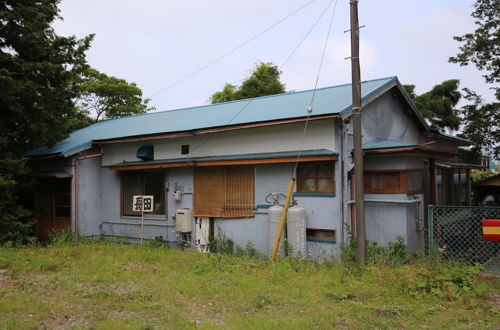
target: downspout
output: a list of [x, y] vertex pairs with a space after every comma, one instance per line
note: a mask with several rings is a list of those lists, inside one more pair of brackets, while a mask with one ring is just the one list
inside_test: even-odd
[[101, 144], [100, 148], [100, 152], [95, 154], [77, 157], [75, 160], [75, 176], [74, 185], [75, 185], [74, 189], [75, 193], [74, 192], [75, 198], [75, 232], [79, 234], [79, 216], [78, 218], [79, 210], [79, 173], [80, 161], [83, 160], [100, 157], [103, 155], [103, 147]]
[[344, 134], [343, 119], [339, 117], [340, 143], [340, 161], [341, 183], [341, 226], [340, 230], [341, 244], [344, 244], [345, 239], [344, 235], [345, 213], [346, 202], [345, 195], [345, 180], [344, 153], [345, 155], [344, 148]]

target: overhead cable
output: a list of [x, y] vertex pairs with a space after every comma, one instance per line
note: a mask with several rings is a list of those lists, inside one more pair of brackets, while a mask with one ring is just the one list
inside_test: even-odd
[[171, 88], [180, 83], [190, 78], [200, 72], [206, 69], [212, 65], [218, 62], [224, 58], [232, 54], [238, 50], [259, 37], [283, 22], [289, 18], [293, 16], [317, 0], [311, 0], [297, 9], [292, 12], [271, 25], [259, 33], [255, 35], [231, 50], [213, 60], [207, 64], [185, 76], [162, 88], [148, 95], [150, 97]]
[[323, 49], [319, 67], [312, 96], [309, 105], [307, 109], [307, 116], [302, 135], [300, 142], [299, 152], [298, 153], [297, 158], [292, 176], [295, 176], [300, 158], [302, 154], [303, 143], [308, 126], [309, 121], [313, 108], [312, 108], [317, 88], [318, 83], [322, 68], [327, 47], [330, 35], [334, 17], [336, 10], [338, 0], [335, 0], [335, 2], [332, 13], [330, 21], [327, 35]]
[[330, 0], [329, 2], [320, 15], [315, 21], [300, 41], [294, 49], [286, 59], [281, 65], [280, 68], [280, 72], [283, 68], [293, 56], [307, 38], [324, 15], [334, 0]]

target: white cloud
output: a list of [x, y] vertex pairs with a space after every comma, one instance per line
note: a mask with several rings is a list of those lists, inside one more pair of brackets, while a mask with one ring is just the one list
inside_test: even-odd
[[[307, 2], [307, 0], [257, 0], [251, 1], [209, 0], [201, 1], [187, 0], [180, 2], [155, 0], [139, 1], [128, 0], [86, 1], [62, 0], [61, 13], [65, 20], [54, 24], [56, 31], [63, 35], [74, 34], [81, 37], [90, 33], [96, 33], [96, 38], [88, 54], [89, 63], [102, 71], [137, 83], [147, 96], [194, 71], [232, 49]], [[419, 93], [446, 79], [459, 78], [462, 84], [487, 95], [491, 93], [484, 84], [480, 74], [472, 67], [463, 68], [447, 62], [448, 57], [457, 53], [457, 44], [451, 37], [473, 30], [473, 23], [470, 16], [472, 0], [423, 0], [419, 1], [380, 0], [376, 1], [360, 1], [360, 23], [367, 26], [361, 30], [361, 67], [363, 80], [397, 75], [403, 83], [415, 83]], [[152, 104], [160, 110], [183, 107], [205, 103], [213, 92], [220, 90], [225, 82], [239, 84], [257, 61], [272, 61], [280, 66], [330, 0], [317, 0], [313, 4], [236, 52], [174, 87], [152, 96]], [[328, 12], [284, 69], [283, 80], [289, 89], [299, 90], [313, 88], [328, 26]], [[348, 1], [339, 0], [332, 35], [326, 55], [319, 86], [350, 82], [350, 61], [343, 58], [350, 56], [349, 34], [341, 33], [349, 27]]]

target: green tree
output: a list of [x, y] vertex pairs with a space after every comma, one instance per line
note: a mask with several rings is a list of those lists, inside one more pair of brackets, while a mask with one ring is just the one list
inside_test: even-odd
[[449, 62], [456, 63], [465, 66], [471, 63], [475, 65], [478, 69], [485, 72], [484, 77], [486, 82], [490, 84], [497, 84], [494, 88], [496, 91], [496, 98], [500, 101], [500, 87], [497, 86], [500, 81], [500, 0], [476, 0], [473, 13], [470, 15], [475, 19], [476, 30], [472, 33], [468, 33], [462, 36], [457, 36], [453, 38], [462, 43], [459, 54], [454, 57], [450, 57]]
[[285, 92], [285, 85], [279, 81], [281, 72], [277, 66], [270, 62], [266, 63], [260, 61], [256, 66], [249, 77], [245, 79], [239, 88], [233, 85], [226, 83], [222, 91], [214, 93], [211, 98], [212, 103], [216, 103], [235, 100], [251, 98], [262, 96], [278, 94]]
[[420, 95], [415, 95], [415, 85], [404, 85], [404, 87], [413, 99], [415, 104], [421, 112], [423, 116], [427, 119], [431, 127], [442, 130], [443, 129], [458, 130], [461, 122], [459, 115], [459, 111], [456, 106], [461, 98], [461, 94], [458, 89], [459, 85], [459, 80], [447, 80], [437, 85], [429, 91]]
[[497, 158], [500, 154], [500, 118], [499, 103], [485, 103], [481, 96], [468, 89], [464, 89], [464, 98], [470, 102], [461, 109], [461, 114], [463, 118], [463, 129], [460, 135], [466, 138], [472, 142], [471, 148], [463, 157], [463, 161], [478, 162], [483, 152], [495, 154]]
[[23, 207], [22, 195], [30, 183], [28, 178], [29, 170], [21, 153], [42, 145], [50, 145], [66, 137], [70, 130], [81, 124], [73, 100], [77, 95], [73, 84], [86, 67], [85, 51], [89, 48], [92, 36], [81, 39], [57, 36], [51, 27], [51, 23], [58, 18], [58, 0], [3, 0], [0, 4], [0, 107], [1, 111], [0, 130], [0, 242], [11, 240], [20, 240], [30, 234], [32, 218], [29, 211]]
[[142, 99], [142, 90], [134, 83], [129, 83], [125, 80], [110, 76], [89, 67], [83, 74], [78, 83], [77, 88], [78, 94], [77, 103], [83, 113], [92, 117], [96, 122], [104, 119], [115, 118], [130, 115], [141, 114], [153, 109], [147, 106], [149, 99]]
[[233, 84], [226, 83], [224, 86], [223, 90], [218, 92], [214, 93], [211, 98], [211, 101], [213, 104], [216, 103], [226, 102], [236, 100], [236, 94], [235, 96], [236, 86], [232, 85]]

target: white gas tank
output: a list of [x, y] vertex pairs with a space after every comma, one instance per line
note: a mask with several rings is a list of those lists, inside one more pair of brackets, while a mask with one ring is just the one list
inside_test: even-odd
[[[274, 247], [275, 241], [279, 228], [281, 218], [284, 208], [279, 205], [274, 205], [268, 209], [268, 244], [267, 255], [271, 257]], [[285, 237], [284, 230], [283, 230], [281, 238], [278, 252], [278, 256], [284, 256], [283, 249], [283, 244]]]
[[287, 218], [287, 236], [288, 242], [292, 248], [292, 256], [306, 258], [307, 256], [306, 226], [306, 216], [305, 209], [295, 204], [294, 206], [288, 209]]

